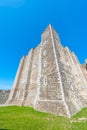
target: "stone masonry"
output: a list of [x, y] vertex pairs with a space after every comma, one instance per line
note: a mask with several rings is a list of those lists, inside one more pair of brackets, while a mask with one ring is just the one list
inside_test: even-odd
[[6, 104], [5, 103], [9, 96], [10, 90], [0, 90], [0, 105], [2, 104]]
[[82, 67], [78, 60], [78, 59], [74, 53], [70, 51], [68, 47], [64, 47], [62, 46], [58, 35], [51, 25], [50, 24], [44, 32], [43, 31], [41, 42], [37, 48], [33, 49], [31, 49], [27, 56], [23, 56], [20, 62], [13, 86], [6, 104], [13, 104], [18, 105], [31, 106], [40, 111], [49, 112], [58, 115], [68, 116], [69, 117], [77, 112], [82, 108], [87, 106], [87, 71], [84, 64]]

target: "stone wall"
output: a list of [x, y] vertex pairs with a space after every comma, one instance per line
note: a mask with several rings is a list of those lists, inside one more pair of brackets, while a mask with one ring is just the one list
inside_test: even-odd
[[35, 108], [41, 111], [46, 111], [61, 115], [61, 114], [65, 115], [63, 114], [67, 115], [66, 110], [65, 111], [63, 102], [62, 98], [61, 89], [60, 81], [61, 81], [58, 71], [56, 58], [57, 58], [55, 53], [55, 49], [52, 37], [52, 34], [50, 26], [46, 30], [42, 35], [41, 50], [41, 56], [40, 58], [41, 62], [39, 70], [40, 69], [39, 85], [37, 105], [36, 104]]
[[5, 103], [9, 96], [10, 90], [0, 90], [0, 104], [5, 104]]
[[59, 37], [57, 33], [52, 27], [50, 24], [47, 29], [43, 32], [41, 42], [37, 48], [31, 50], [27, 56], [23, 57], [20, 63], [16, 76], [12, 90], [9, 97], [7, 101], [7, 104], [13, 104], [20, 105], [31, 106], [40, 111], [43, 111], [53, 113], [59, 115], [69, 116], [69, 117], [79, 111], [79, 110], [87, 105], [87, 73], [84, 69], [84, 67], [81, 67], [80, 63], [79, 63], [78, 59], [74, 53], [70, 51], [68, 47], [64, 48], [61, 44]]
[[82, 70], [84, 75], [87, 81], [87, 73], [86, 64], [82, 64], [84, 65], [81, 65]]
[[35, 107], [36, 102], [37, 98], [37, 93], [38, 89], [37, 85], [38, 87], [38, 79], [39, 65], [39, 55], [40, 47], [38, 46], [35, 50], [34, 48], [32, 63], [31, 70], [30, 79], [29, 80], [27, 93], [25, 103], [24, 101], [24, 105], [27, 105]]
[[33, 50], [32, 48], [28, 55], [22, 58], [20, 62], [19, 66], [15, 79], [12, 90], [7, 101], [7, 105], [8, 103], [13, 104], [22, 105], [24, 102], [27, 95], [28, 85], [30, 81], [31, 70], [32, 62], [33, 54]]

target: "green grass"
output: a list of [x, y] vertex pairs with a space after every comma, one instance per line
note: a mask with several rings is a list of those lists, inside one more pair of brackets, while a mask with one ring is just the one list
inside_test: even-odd
[[[85, 121], [77, 122], [73, 122], [72, 125], [72, 130], [87, 130], [87, 120]], [[85, 108], [83, 109], [71, 118], [74, 120], [78, 120], [78, 118], [87, 118], [87, 108]]]
[[6, 107], [0, 107], [0, 129], [6, 129], [23, 130], [87, 130], [87, 121], [83, 122], [76, 122], [70, 123], [70, 120], [75, 120], [81, 117], [87, 117], [87, 108], [83, 109], [82, 111], [78, 113], [70, 119], [65, 117], [59, 116], [54, 116], [54, 115], [42, 112], [35, 111], [33, 108], [27, 107], [10, 106]]

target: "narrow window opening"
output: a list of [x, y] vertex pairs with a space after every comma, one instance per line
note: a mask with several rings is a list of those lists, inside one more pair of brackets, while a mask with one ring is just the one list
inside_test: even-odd
[[43, 67], [46, 68], [47, 62], [45, 60], [43, 63]]
[[44, 50], [43, 53], [44, 56], [46, 56], [46, 50]]
[[86, 66], [86, 71], [87, 69], [87, 59], [85, 60]]
[[47, 85], [47, 77], [46, 75], [43, 79], [43, 84], [44, 86]]

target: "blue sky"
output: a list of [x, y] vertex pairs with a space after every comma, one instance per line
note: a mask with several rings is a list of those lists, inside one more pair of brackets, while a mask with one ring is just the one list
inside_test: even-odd
[[41, 40], [41, 34], [50, 22], [53, 26], [59, 34], [63, 46], [68, 46], [71, 50], [75, 52], [79, 59], [81, 63], [84, 63], [84, 59], [86, 59], [87, 57], [87, 0], [0, 0], [0, 89], [11, 89], [20, 60], [22, 56], [27, 54], [29, 50], [33, 47], [35, 48], [40, 42]]

